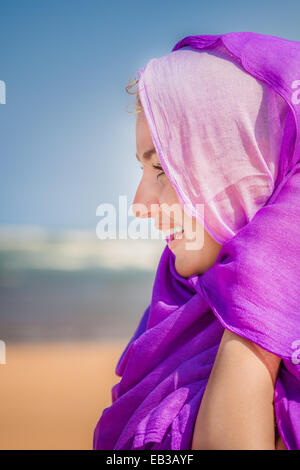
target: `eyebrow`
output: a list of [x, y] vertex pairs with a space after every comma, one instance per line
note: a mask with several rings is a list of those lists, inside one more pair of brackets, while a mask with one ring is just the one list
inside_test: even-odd
[[[150, 149], [144, 152], [143, 157], [146, 161], [149, 161], [151, 158], [153, 153], [156, 153], [156, 149], [155, 148], [151, 148], [153, 149]], [[136, 157], [138, 161], [141, 161], [137, 153], [136, 152]]]

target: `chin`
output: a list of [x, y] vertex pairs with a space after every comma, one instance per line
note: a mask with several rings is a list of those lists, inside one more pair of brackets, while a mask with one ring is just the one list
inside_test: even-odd
[[192, 271], [194, 270], [188, 269], [188, 267], [184, 265], [186, 264], [184, 262], [180, 262], [180, 258], [179, 260], [178, 257], [175, 257], [175, 268], [178, 274], [183, 277], [186, 278], [187, 278], [194, 274], [196, 274]]
[[188, 278], [194, 274], [201, 275], [205, 272], [205, 268], [203, 264], [198, 259], [196, 263], [194, 255], [191, 257], [185, 252], [176, 252], [176, 250], [172, 250], [175, 256], [175, 268], [178, 274], [184, 278]]

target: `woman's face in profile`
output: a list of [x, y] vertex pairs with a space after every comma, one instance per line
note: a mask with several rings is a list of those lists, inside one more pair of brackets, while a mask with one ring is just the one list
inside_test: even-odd
[[175, 256], [175, 268], [179, 275], [186, 278], [194, 274], [203, 274], [208, 268], [214, 264], [222, 246], [212, 238], [197, 219], [186, 214], [179, 202], [176, 192], [167, 176], [162, 169], [159, 158], [155, 150], [147, 121], [143, 112], [138, 112], [136, 123], [136, 141], [137, 157], [143, 170], [142, 177], [137, 189], [133, 203], [133, 211], [136, 217], [149, 217], [154, 218], [154, 224], [157, 229], [165, 231], [172, 230], [176, 227], [182, 227], [183, 231], [178, 238], [168, 242], [168, 246]]

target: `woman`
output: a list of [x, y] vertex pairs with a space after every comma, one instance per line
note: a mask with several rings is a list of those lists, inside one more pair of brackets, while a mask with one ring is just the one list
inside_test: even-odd
[[299, 293], [297, 282], [300, 277], [300, 253], [297, 235], [300, 224], [300, 208], [299, 117], [297, 87], [299, 83], [300, 44], [279, 38], [251, 33], [229, 33], [216, 36], [190, 36], [177, 43], [170, 54], [150, 61], [139, 73], [139, 96], [141, 111], [136, 122], [137, 156], [142, 163], [143, 175], [134, 200], [135, 214], [140, 217], [154, 217], [157, 229], [181, 227], [181, 239], [169, 241], [162, 254], [155, 279], [151, 302], [144, 314], [137, 329], [118, 362], [116, 373], [123, 379], [112, 388], [112, 405], [104, 410], [94, 433], [94, 449], [300, 449], [300, 371], [295, 349], [300, 342]]

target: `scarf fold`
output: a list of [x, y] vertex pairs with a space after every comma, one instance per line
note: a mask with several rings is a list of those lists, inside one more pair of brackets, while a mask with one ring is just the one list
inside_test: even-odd
[[[140, 72], [140, 95], [154, 143], [164, 169], [175, 188], [180, 202], [190, 204], [192, 215], [202, 220], [208, 232], [223, 245], [215, 263], [202, 275], [195, 274], [186, 279], [180, 276], [175, 269], [175, 256], [166, 245], [161, 256], [154, 281], [151, 301], [116, 366], [116, 374], [122, 378], [112, 389], [112, 405], [103, 410], [94, 432], [93, 449], [166, 449], [171, 450], [190, 449], [195, 421], [220, 342], [225, 328], [250, 340], [282, 358], [274, 393], [274, 406], [278, 430], [287, 449], [300, 449], [300, 245], [298, 239], [300, 224], [300, 139], [298, 130], [300, 122], [300, 43], [276, 37], [247, 32], [214, 35], [189, 36], [178, 42], [167, 56], [150, 61]], [[228, 72], [223, 75], [225, 91], [233, 84], [227, 97], [221, 89], [215, 97], [216, 111], [209, 101], [211, 90], [205, 76], [213, 77], [221, 63]], [[196, 109], [204, 111], [203, 103], [210, 103], [210, 120], [206, 114], [197, 136], [192, 131], [196, 124], [196, 111], [188, 107], [181, 120], [177, 119], [183, 104], [189, 103], [189, 92], [194, 100]], [[197, 65], [206, 65], [201, 88], [195, 86], [202, 81], [195, 72]], [[236, 116], [235, 122], [216, 119], [227, 114]], [[204, 203], [204, 221], [197, 211], [197, 203]], [[245, 90], [251, 91], [249, 100], [242, 101]], [[182, 83], [186, 77], [186, 84], [177, 89], [179, 78]], [[220, 174], [216, 175], [212, 165], [218, 165]], [[174, 110], [174, 119], [170, 125], [170, 110]], [[224, 140], [224, 157], [219, 151]], [[226, 76], [240, 79], [226, 82]], [[238, 96], [241, 100], [229, 109]], [[222, 161], [227, 157], [228, 167]]]

